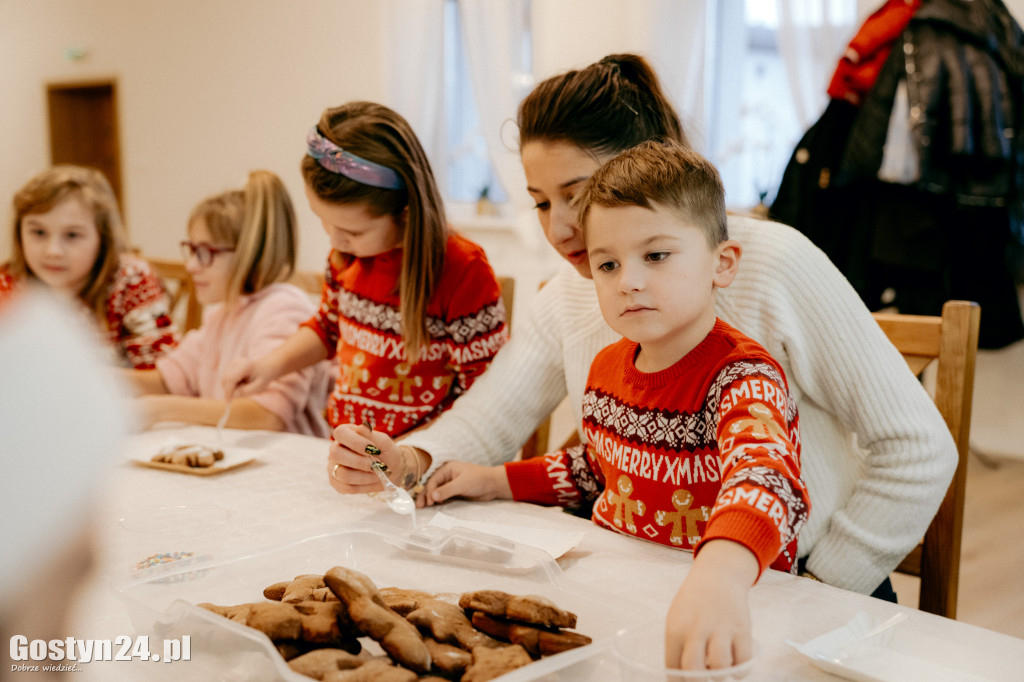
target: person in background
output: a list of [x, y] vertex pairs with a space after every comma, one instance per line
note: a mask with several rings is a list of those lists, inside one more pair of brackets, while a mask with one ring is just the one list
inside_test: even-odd
[[196, 205], [188, 221], [188, 239], [180, 244], [197, 300], [205, 307], [200, 327], [185, 334], [179, 346], [158, 360], [155, 369], [128, 373], [139, 394], [139, 412], [144, 428], [158, 422], [171, 421], [215, 425], [230, 405], [226, 427], [286, 431], [321, 437], [330, 435], [323, 414], [332, 374], [328, 361], [319, 362], [267, 384], [260, 392], [229, 402], [221, 383], [226, 369], [235, 359], [261, 357], [289, 337], [300, 323], [314, 313], [315, 306], [304, 291], [285, 281], [293, 274], [297, 248], [297, 226], [292, 201], [280, 178], [269, 171], [252, 171], [244, 188], [213, 195]]
[[[956, 447], [934, 403], [844, 277], [818, 248], [793, 228], [771, 222], [729, 214], [728, 232], [743, 248], [743, 266], [729, 288], [717, 292], [716, 315], [763, 346], [784, 370], [792, 397], [800, 407], [801, 474], [811, 495], [812, 511], [800, 534], [801, 571], [837, 587], [895, 600], [888, 575], [923, 536], [945, 494], [958, 460]], [[521, 156], [530, 193], [547, 240], [567, 262], [536, 295], [518, 321], [515, 334], [477, 384], [441, 419], [397, 444], [374, 432], [372, 443], [386, 464], [416, 454], [424, 471], [451, 459], [492, 465], [513, 459], [525, 440], [567, 395], [581, 436], [583, 393], [589, 368], [596, 353], [619, 337], [602, 319], [591, 279], [592, 273], [572, 200], [601, 163], [646, 139], [667, 138], [687, 146], [683, 129], [653, 70], [641, 56], [611, 55], [595, 63], [542, 81], [521, 103], [518, 116]], [[331, 449], [331, 465], [340, 465], [335, 488], [342, 493], [374, 491], [364, 450], [372, 439], [353, 433]]]
[[109, 370], [103, 346], [76, 312], [76, 308], [50, 290], [30, 287], [17, 296], [0, 299], [0, 369], [6, 390], [0, 391], [0, 451], [4, 464], [4, 475], [0, 477], [0, 508], [5, 522], [0, 530], [3, 559], [0, 563], [0, 639], [13, 655], [5, 655], [0, 679], [38, 680], [67, 679], [67, 675], [42, 671], [17, 673], [16, 665], [41, 666], [51, 661], [12, 660], [17, 637], [48, 642], [82, 634], [68, 630], [78, 588], [88, 582], [96, 548], [93, 510], [104, 476], [110, 472], [117, 451], [128, 432], [131, 410], [123, 389]]
[[94, 169], [60, 164], [34, 177], [15, 194], [13, 200], [12, 258], [0, 268], [0, 299], [30, 284], [44, 286], [71, 299], [77, 299], [94, 319], [116, 353], [120, 364], [138, 369], [153, 368], [155, 361], [176, 344], [178, 335], [170, 316], [170, 302], [158, 277], [146, 261], [128, 252], [126, 234], [113, 190], [101, 172]]
[[645, 142], [615, 157], [593, 174], [575, 201], [601, 312], [607, 324], [624, 338], [598, 352], [590, 368], [581, 410], [588, 444], [500, 467], [487, 467], [448, 460], [425, 488], [426, 504], [455, 495], [471, 499], [505, 498], [566, 507], [592, 506], [594, 523], [614, 531], [695, 553], [694, 562], [672, 602], [666, 621], [666, 665], [674, 669], [726, 668], [750, 659], [752, 644], [748, 589], [766, 568], [796, 569], [797, 535], [809, 512], [808, 492], [800, 478], [799, 417], [782, 369], [764, 348], [715, 316], [716, 293], [730, 284], [740, 268], [741, 246], [728, 238], [723, 186], [715, 168], [698, 154], [672, 142]]
[[[481, 247], [453, 232], [447, 225], [441, 197], [423, 149], [407, 121], [389, 108], [371, 102], [354, 102], [326, 110], [307, 136], [307, 152], [301, 164], [309, 205], [321, 220], [331, 244], [322, 299], [318, 312], [281, 346], [261, 358], [239, 363], [225, 377], [225, 392], [246, 395], [260, 390], [275, 378], [325, 358], [337, 358], [340, 371], [328, 404], [328, 421], [335, 430], [368, 433], [368, 428], [393, 437], [405, 434], [434, 420], [473, 384], [508, 337], [499, 285]], [[392, 462], [396, 479], [419, 479], [414, 459]]]

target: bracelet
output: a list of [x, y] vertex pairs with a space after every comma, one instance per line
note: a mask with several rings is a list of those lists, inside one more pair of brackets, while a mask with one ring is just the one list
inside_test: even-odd
[[[422, 490], [422, 486], [419, 482], [421, 477], [420, 464], [420, 459], [418, 454], [415, 449], [410, 446], [401, 446], [400, 444], [399, 449], [401, 454], [402, 466], [402, 471], [399, 477], [401, 487], [406, 490], [412, 492], [414, 496]], [[408, 465], [407, 455], [412, 457], [416, 464], [415, 472], [412, 471]]]

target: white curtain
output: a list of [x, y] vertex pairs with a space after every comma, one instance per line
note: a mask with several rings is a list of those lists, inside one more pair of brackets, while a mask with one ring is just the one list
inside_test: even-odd
[[631, 5], [630, 10], [637, 13], [642, 25], [642, 42], [648, 46], [641, 51], [650, 58], [670, 98], [676, 106], [691, 144], [698, 150], [703, 150], [706, 130], [706, 64], [708, 8], [706, 0], [646, 0]]
[[857, 13], [857, 0], [776, 0], [778, 11], [778, 48], [785, 64], [800, 129], [805, 131], [820, 116], [826, 105], [828, 84], [846, 45], [852, 36]]
[[524, 188], [526, 184], [518, 152], [518, 132], [514, 123], [518, 104], [532, 84], [528, 72], [529, 58], [524, 45], [528, 0], [459, 0], [458, 4], [473, 88], [482, 130], [490, 160], [512, 204], [519, 210], [528, 209], [530, 205], [529, 197]]
[[442, 192], [447, 188], [446, 160], [448, 155], [444, 113], [444, 0], [382, 0], [379, 5], [385, 34], [382, 44], [382, 57], [387, 77], [387, 98], [385, 104], [394, 109], [409, 121], [424, 148]]

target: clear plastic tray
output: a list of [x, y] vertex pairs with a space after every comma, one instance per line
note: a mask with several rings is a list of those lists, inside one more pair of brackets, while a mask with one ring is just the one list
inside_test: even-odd
[[575, 669], [599, 652], [619, 629], [644, 622], [643, 605], [626, 605], [602, 598], [597, 588], [589, 588], [568, 580], [548, 554], [498, 537], [463, 528], [402, 531], [389, 526], [361, 523], [342, 531], [239, 556], [216, 560], [182, 561], [139, 571], [131, 581], [117, 586], [138, 634], [149, 635], [156, 651], [162, 640], [191, 635], [191, 661], [147, 666], [147, 679], [200, 679], [308, 682], [308, 678], [293, 673], [264, 635], [195, 606], [203, 602], [225, 605], [262, 601], [262, 588], [303, 574], [322, 573], [337, 565], [364, 572], [380, 588], [394, 586], [456, 596], [468, 590], [499, 589], [510, 593], [542, 595], [578, 615], [577, 631], [592, 637], [595, 644], [546, 658], [504, 677], [510, 680], [536, 680], [571, 666]]

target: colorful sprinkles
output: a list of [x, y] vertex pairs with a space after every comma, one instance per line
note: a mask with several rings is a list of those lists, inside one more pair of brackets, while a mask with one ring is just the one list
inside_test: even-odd
[[194, 556], [194, 552], [173, 552], [169, 553], [161, 553], [152, 555], [134, 564], [133, 570], [144, 570], [148, 568], [173, 562], [178, 560], [190, 558]]

